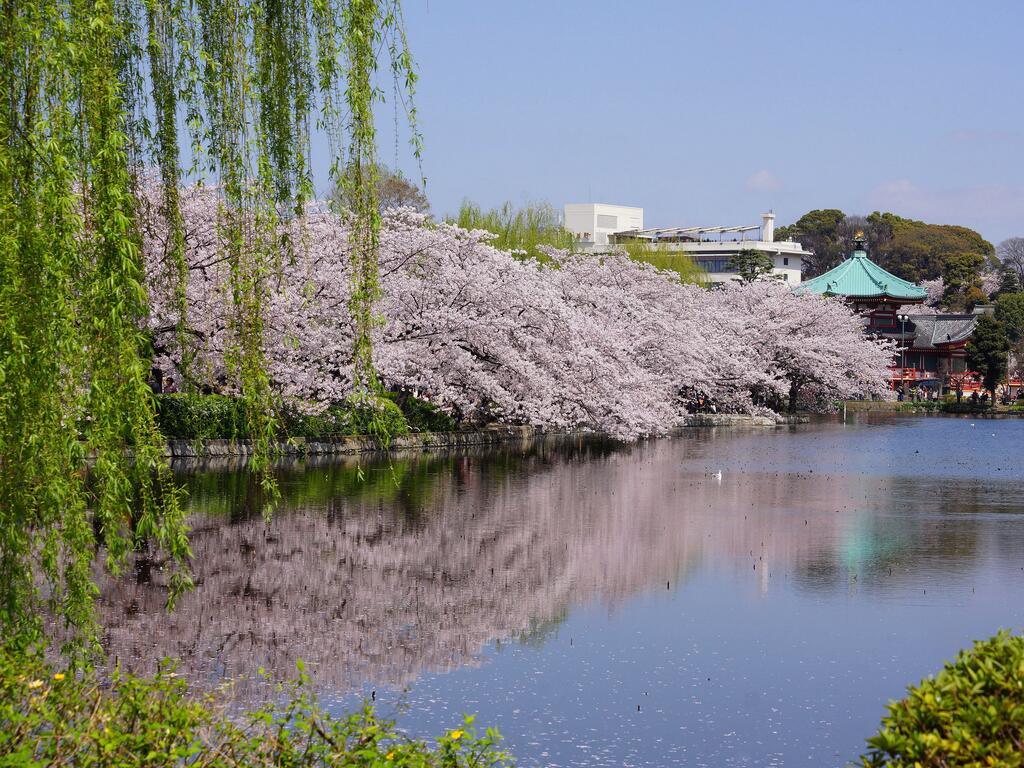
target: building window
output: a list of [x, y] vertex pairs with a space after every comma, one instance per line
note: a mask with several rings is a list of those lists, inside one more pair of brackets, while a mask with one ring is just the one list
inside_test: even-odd
[[714, 273], [724, 273], [733, 271], [732, 265], [730, 259], [715, 258], [717, 259], [697, 258], [696, 264], [707, 272]]
[[789, 259], [788, 257], [784, 257], [783, 260], [783, 264], [784, 266], [788, 266], [789, 264]]
[[618, 229], [618, 217], [614, 215], [602, 214], [598, 214], [596, 223], [598, 228], [606, 229], [610, 229], [614, 230]]

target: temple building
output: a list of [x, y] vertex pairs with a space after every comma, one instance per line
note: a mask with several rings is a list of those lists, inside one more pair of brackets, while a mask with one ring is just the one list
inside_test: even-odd
[[852, 256], [835, 268], [817, 277], [802, 283], [798, 290], [809, 291], [829, 296], [841, 296], [864, 317], [865, 332], [896, 340], [901, 346], [892, 369], [892, 388], [919, 387], [937, 389], [940, 394], [950, 390], [972, 389], [975, 377], [965, 368], [966, 347], [976, 327], [978, 316], [988, 309], [980, 307], [972, 314], [920, 312], [927, 295], [924, 289], [890, 273], [870, 260], [865, 249], [863, 237], [859, 232]]
[[865, 249], [862, 236], [859, 232], [852, 256], [836, 267], [815, 278], [802, 282], [800, 292], [812, 292], [830, 296], [841, 296], [867, 319], [867, 331], [890, 334], [896, 331], [898, 315], [902, 306], [923, 304], [928, 295], [925, 289], [892, 274], [870, 260]]

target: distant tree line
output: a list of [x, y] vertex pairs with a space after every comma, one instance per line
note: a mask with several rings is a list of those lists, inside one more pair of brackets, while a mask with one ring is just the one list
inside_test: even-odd
[[[804, 277], [813, 277], [825, 272], [843, 261], [852, 250], [854, 235], [859, 231], [864, 233], [872, 260], [897, 276], [913, 282], [921, 282], [945, 277], [948, 261], [956, 261], [954, 272], [972, 271], [979, 275], [985, 266], [992, 270], [999, 265], [995, 247], [977, 232], [963, 226], [931, 224], [901, 217], [892, 213], [874, 212], [867, 216], [849, 215], [838, 209], [822, 209], [808, 212], [792, 225], [781, 227], [776, 231], [776, 239], [794, 239], [815, 255], [805, 261]], [[1021, 251], [1021, 266], [1024, 267], [1024, 247]]]

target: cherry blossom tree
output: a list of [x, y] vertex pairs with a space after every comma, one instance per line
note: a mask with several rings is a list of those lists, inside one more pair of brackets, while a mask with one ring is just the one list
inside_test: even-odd
[[[387, 212], [380, 236], [381, 317], [374, 342], [375, 366], [388, 388], [404, 388], [470, 423], [502, 421], [559, 429], [589, 428], [627, 439], [664, 432], [679, 424], [697, 398], [734, 413], [795, 406], [801, 396], [827, 400], [883, 389], [892, 354], [889, 345], [864, 337], [859, 319], [839, 300], [796, 294], [775, 280], [710, 290], [680, 283], [678, 276], [616, 254], [584, 255], [548, 249], [544, 263], [492, 247], [492, 234], [432, 222], [409, 208]], [[269, 374], [282, 401], [314, 411], [351, 394], [353, 322], [348, 310], [350, 278], [348, 226], [343, 218], [323, 207], [289, 223], [280, 234], [295, 246], [281, 253], [266, 307], [265, 352]], [[185, 332], [176, 329], [177, 310], [165, 261], [169, 231], [156, 214], [147, 217], [145, 249], [153, 310], [149, 322], [157, 365], [178, 377], [189, 373], [182, 386], [228, 393], [239, 391], [230, 358], [232, 328], [228, 265], [220, 255], [217, 198], [209, 189], [191, 188], [181, 195], [188, 270]]]
[[[342, 400], [351, 390], [353, 323], [347, 307], [350, 282], [347, 230], [335, 214], [315, 211], [289, 225], [285, 232], [295, 246], [279, 257], [278, 270], [267, 297], [264, 331], [268, 372], [280, 396], [294, 402], [323, 403]], [[220, 208], [214, 191], [204, 187], [191, 187], [181, 195], [188, 274], [185, 333], [175, 334], [177, 311], [163, 259], [167, 249], [168, 231], [158, 215], [147, 216], [144, 243], [152, 308], [149, 323], [154, 349], [154, 365], [171, 373], [183, 389], [187, 384], [199, 389], [237, 395], [240, 385], [228, 354], [232, 346], [232, 304], [228, 279], [230, 265], [218, 244]], [[185, 370], [192, 381], [180, 381]], [[191, 361], [187, 367], [180, 364], [185, 356]]]
[[[922, 304], [904, 305], [900, 311], [905, 314], [931, 314], [943, 311], [957, 311], [943, 305], [946, 297], [946, 284], [943, 278], [940, 276], [934, 279], [922, 281], [918, 284], [927, 291], [927, 296]], [[978, 290], [988, 298], [999, 291], [1001, 276], [999, 272], [991, 269], [986, 269], [980, 272]]]
[[801, 394], [813, 400], [832, 400], [866, 394], [884, 394], [888, 366], [892, 364], [895, 347], [893, 342], [866, 338], [859, 317], [838, 297], [827, 298], [808, 292], [794, 292], [776, 281], [762, 280], [746, 286], [724, 286], [716, 295], [719, 305], [717, 315], [728, 316], [731, 312], [739, 322], [738, 332], [732, 341], [734, 348], [743, 349], [752, 361], [754, 373], [749, 383], [756, 401], [775, 408], [785, 403], [789, 410], [795, 410]]

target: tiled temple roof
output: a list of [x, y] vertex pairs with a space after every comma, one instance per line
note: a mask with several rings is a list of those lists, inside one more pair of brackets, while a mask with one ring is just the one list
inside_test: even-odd
[[870, 260], [865, 251], [857, 249], [854, 254], [840, 265], [817, 277], [802, 283], [798, 290], [854, 298], [875, 298], [888, 297], [905, 303], [922, 302], [927, 296], [925, 289], [891, 274]]
[[911, 320], [914, 327], [914, 339], [912, 347], [916, 349], [932, 349], [949, 344], [961, 342], [969, 338], [973, 333], [977, 323], [977, 316], [960, 314], [936, 314], [934, 315], [912, 315]]

